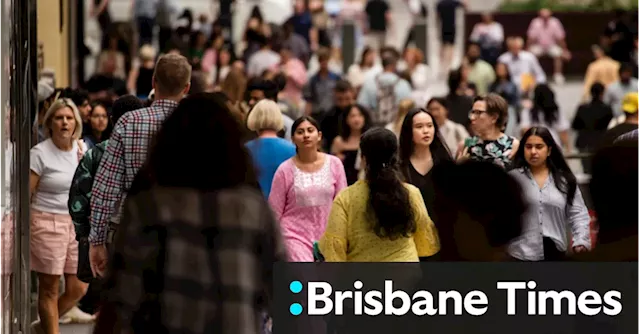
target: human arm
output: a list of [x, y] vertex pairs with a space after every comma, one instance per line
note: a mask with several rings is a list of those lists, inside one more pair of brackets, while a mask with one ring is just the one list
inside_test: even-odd
[[571, 227], [573, 244], [572, 244], [574, 252], [579, 252], [591, 249], [590, 228], [590, 217], [579, 187], [577, 186], [573, 201], [569, 206], [567, 212], [567, 220]]
[[280, 165], [275, 174], [272, 182], [272, 186], [268, 201], [275, 215], [276, 220], [280, 221], [285, 212], [286, 207], [287, 203], [287, 194], [289, 187], [287, 180], [287, 163], [286, 161]]
[[520, 142], [518, 139], [514, 139], [513, 141], [512, 150], [509, 155], [509, 159], [512, 160], [515, 156], [519, 148]]
[[343, 189], [347, 187], [346, 176], [344, 166], [341, 160], [331, 157], [333, 160], [332, 166], [334, 178], [336, 180], [335, 184], [334, 195], [334, 200]]
[[546, 80], [546, 75], [539, 62], [538, 58], [531, 54], [530, 60], [533, 74], [534, 75], [536, 79], [536, 83], [540, 84], [541, 83], [545, 83], [547, 79]]
[[416, 226], [416, 231], [413, 236], [414, 241], [418, 255], [420, 258], [432, 256], [440, 250], [440, 244], [437, 230], [427, 211], [427, 209], [421, 194], [417, 188], [414, 187], [409, 189], [409, 197], [414, 215]]
[[336, 136], [333, 141], [331, 145], [330, 152], [333, 155], [337, 156], [340, 160], [344, 160], [344, 156], [342, 153], [342, 146], [343, 142], [340, 136]]
[[96, 6], [94, 2], [91, 2], [91, 17], [95, 17], [99, 15], [106, 9], [109, 2], [109, 0], [101, 0], [101, 2], [97, 5]]
[[338, 195], [333, 202], [324, 233], [318, 242], [318, 245], [321, 253], [324, 257], [326, 262], [346, 262], [347, 260], [348, 247], [347, 232], [349, 222], [346, 208], [347, 202], [347, 195]]
[[470, 148], [466, 147], [464, 140], [458, 144], [458, 145], [456, 160], [456, 161], [461, 162], [468, 160], [470, 157], [469, 149]]
[[40, 176], [37, 174], [32, 170], [30, 172], [29, 181], [30, 197], [30, 201], [32, 201], [33, 196], [35, 193], [39, 184]]
[[478, 42], [481, 36], [481, 28], [480, 23], [476, 23], [473, 28], [471, 33], [469, 37], [469, 40], [474, 42]]
[[129, 75], [127, 81], [127, 87], [128, 91], [132, 94], [136, 93], [137, 81], [139, 73], [139, 68], [133, 65], [129, 73]]
[[80, 161], [74, 175], [69, 191], [68, 207], [70, 215], [74, 224], [76, 233], [76, 239], [88, 238], [90, 231], [90, 202], [91, 192], [94, 176], [97, 168], [91, 168], [95, 162], [94, 157], [97, 149], [93, 148], [86, 153]]
[[107, 233], [106, 227], [108, 222], [115, 210], [115, 206], [121, 199], [125, 191], [125, 167], [123, 137], [127, 120], [125, 115], [119, 120], [114, 129], [107, 145], [107, 149], [102, 158], [95, 176], [94, 182], [92, 188], [92, 196], [90, 201], [91, 219], [91, 231], [89, 240], [92, 245], [103, 245], [106, 243]]
[[526, 42], [527, 48], [535, 44], [537, 40], [539, 27], [538, 22], [538, 18], [534, 18], [530, 23], [527, 30], [527, 34]]
[[45, 173], [46, 166], [42, 158], [43, 151], [41, 147], [35, 147], [30, 150], [30, 165], [29, 188], [30, 192], [29, 193], [30, 203], [33, 199], [33, 197], [37, 191], [37, 190], [41, 176]]

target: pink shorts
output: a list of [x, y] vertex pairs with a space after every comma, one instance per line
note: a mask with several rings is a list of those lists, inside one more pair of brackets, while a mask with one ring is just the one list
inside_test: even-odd
[[53, 214], [31, 209], [31, 216], [30, 250], [31, 270], [36, 272], [53, 275], [73, 274], [77, 274], [78, 258], [78, 243], [75, 239], [75, 231], [71, 217], [67, 214]]

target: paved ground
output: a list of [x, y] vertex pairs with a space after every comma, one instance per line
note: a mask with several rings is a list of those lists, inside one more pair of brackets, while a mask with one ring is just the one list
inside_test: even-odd
[[93, 325], [81, 324], [70, 324], [68, 325], [61, 325], [60, 330], [60, 334], [87, 334], [92, 332]]

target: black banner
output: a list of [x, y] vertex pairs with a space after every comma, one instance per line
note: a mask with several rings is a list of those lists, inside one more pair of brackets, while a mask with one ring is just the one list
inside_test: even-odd
[[278, 334], [289, 333], [398, 333], [512, 333], [523, 334], [564, 333], [597, 334], [638, 333], [638, 279], [636, 262], [612, 263], [541, 263], [395, 263], [391, 264], [331, 263], [278, 263], [275, 274], [275, 296], [273, 332]]

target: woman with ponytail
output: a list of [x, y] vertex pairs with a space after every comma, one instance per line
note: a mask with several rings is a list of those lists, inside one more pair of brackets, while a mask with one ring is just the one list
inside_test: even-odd
[[377, 128], [366, 132], [361, 139], [362, 160], [366, 170], [366, 177], [341, 192], [334, 201], [324, 235], [318, 242], [319, 250], [325, 261], [334, 262], [418, 262], [419, 258], [431, 256], [439, 251], [439, 241], [436, 229], [428, 214], [420, 192], [416, 187], [402, 182], [397, 161], [398, 140], [393, 132], [386, 129]]

